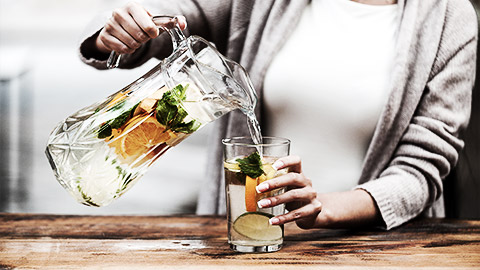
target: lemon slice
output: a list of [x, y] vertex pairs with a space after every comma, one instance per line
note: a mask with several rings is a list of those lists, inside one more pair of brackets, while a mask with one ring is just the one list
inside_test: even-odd
[[240, 171], [240, 168], [238, 163], [234, 163], [224, 162], [224, 166], [225, 168], [235, 172]]
[[263, 164], [263, 169], [266, 176], [266, 180], [267, 180], [271, 179], [275, 177], [276, 171], [272, 166], [272, 164]]
[[279, 239], [283, 237], [283, 231], [280, 225], [270, 225], [269, 220], [273, 215], [265, 213], [259, 212], [246, 212], [238, 217], [233, 224], [233, 229], [238, 233], [244, 236], [254, 240], [265, 241], [271, 241]]

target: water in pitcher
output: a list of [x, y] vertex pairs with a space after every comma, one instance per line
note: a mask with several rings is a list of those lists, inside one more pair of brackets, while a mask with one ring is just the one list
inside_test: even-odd
[[202, 95], [197, 87], [191, 82], [176, 85], [171, 89], [164, 86], [146, 97], [138, 101], [127, 98], [129, 91], [128, 89], [119, 92], [112, 96], [102, 105], [88, 107], [69, 117], [53, 131], [48, 143], [46, 152], [59, 182], [81, 203], [91, 206], [102, 206], [107, 205], [127, 191], [146, 171], [150, 165], [170, 148], [176, 145], [200, 128], [235, 108], [230, 104], [218, 97]]
[[[46, 154], [59, 181], [78, 202], [90, 206], [106, 206], [130, 189], [147, 170], [149, 166], [169, 149], [182, 141], [197, 130], [228, 112], [238, 108], [247, 115], [247, 121], [254, 141], [258, 143], [262, 141], [260, 130], [251, 102], [238, 97], [222, 97], [212, 94], [205, 94], [190, 80], [170, 88], [164, 85], [155, 91], [150, 90], [147, 96], [136, 93], [130, 96], [132, 89], [126, 88], [109, 97], [103, 103], [90, 106], [70, 116], [56, 127], [52, 133], [47, 144]], [[232, 92], [240, 92], [239, 88]]]

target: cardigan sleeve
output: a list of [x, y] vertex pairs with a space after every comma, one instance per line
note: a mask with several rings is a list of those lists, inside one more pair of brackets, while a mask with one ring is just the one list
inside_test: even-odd
[[356, 187], [366, 191], [373, 197], [379, 209], [387, 229], [398, 226], [417, 216], [426, 210], [441, 196], [443, 187], [442, 181], [448, 174], [457, 161], [459, 153], [463, 147], [463, 142], [460, 138], [461, 131], [466, 128], [470, 115], [472, 90], [475, 76], [477, 41], [477, 19], [472, 7], [459, 10], [457, 6], [447, 17], [440, 44], [434, 64], [420, 102], [411, 121], [401, 139], [388, 166], [377, 179], [363, 184]]
[[[220, 51], [226, 47], [228, 26], [229, 20], [230, 1], [223, 1], [219, 2], [204, 0], [187, 0], [165, 1], [155, 1], [152, 0], [140, 2], [152, 15], [162, 14], [169, 15], [182, 15], [186, 17], [187, 21], [187, 28], [185, 31], [187, 36], [191, 34], [199, 35], [216, 44]], [[79, 52], [80, 59], [85, 63], [98, 69], [106, 69], [106, 61], [109, 55], [104, 55], [97, 53], [93, 46], [95, 40], [105, 23], [111, 15], [111, 12], [105, 12], [94, 18], [87, 26], [81, 37]], [[133, 53], [128, 55], [122, 55], [118, 68], [123, 68], [128, 69], [138, 67], [152, 58], [162, 59], [168, 56], [172, 50], [171, 40], [166, 33], [162, 33], [159, 37], [149, 41], [144, 44]]]

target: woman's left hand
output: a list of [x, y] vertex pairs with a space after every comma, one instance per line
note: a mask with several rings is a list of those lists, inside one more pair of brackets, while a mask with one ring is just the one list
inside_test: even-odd
[[262, 193], [270, 191], [278, 188], [287, 187], [287, 192], [276, 196], [263, 199], [258, 202], [259, 207], [263, 208], [272, 207], [284, 203], [289, 211], [287, 214], [277, 216], [270, 219], [271, 224], [275, 225], [279, 225], [295, 221], [300, 228], [308, 229], [314, 227], [316, 219], [319, 214], [322, 210], [322, 205], [317, 197], [317, 193], [312, 186], [312, 182], [303, 174], [301, 166], [301, 159], [297, 156], [287, 156], [277, 160], [273, 165], [278, 170], [285, 168], [289, 168], [289, 173], [263, 182], [257, 186], [257, 192]]

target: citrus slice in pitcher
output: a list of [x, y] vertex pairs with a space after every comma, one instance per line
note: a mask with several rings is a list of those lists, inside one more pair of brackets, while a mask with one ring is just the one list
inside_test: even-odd
[[242, 235], [251, 239], [263, 241], [268, 241], [280, 239], [283, 235], [281, 226], [277, 225], [270, 225], [269, 220], [273, 215], [267, 213], [259, 212], [246, 212], [238, 217], [233, 224], [233, 229], [238, 233]]
[[146, 152], [152, 147], [168, 140], [173, 134], [165, 131], [165, 127], [157, 121], [155, 117], [151, 116], [145, 118], [145, 116], [139, 116], [131, 119], [123, 131], [129, 132], [122, 137], [120, 144], [121, 152], [124, 157], [132, 156], [137, 157]]

